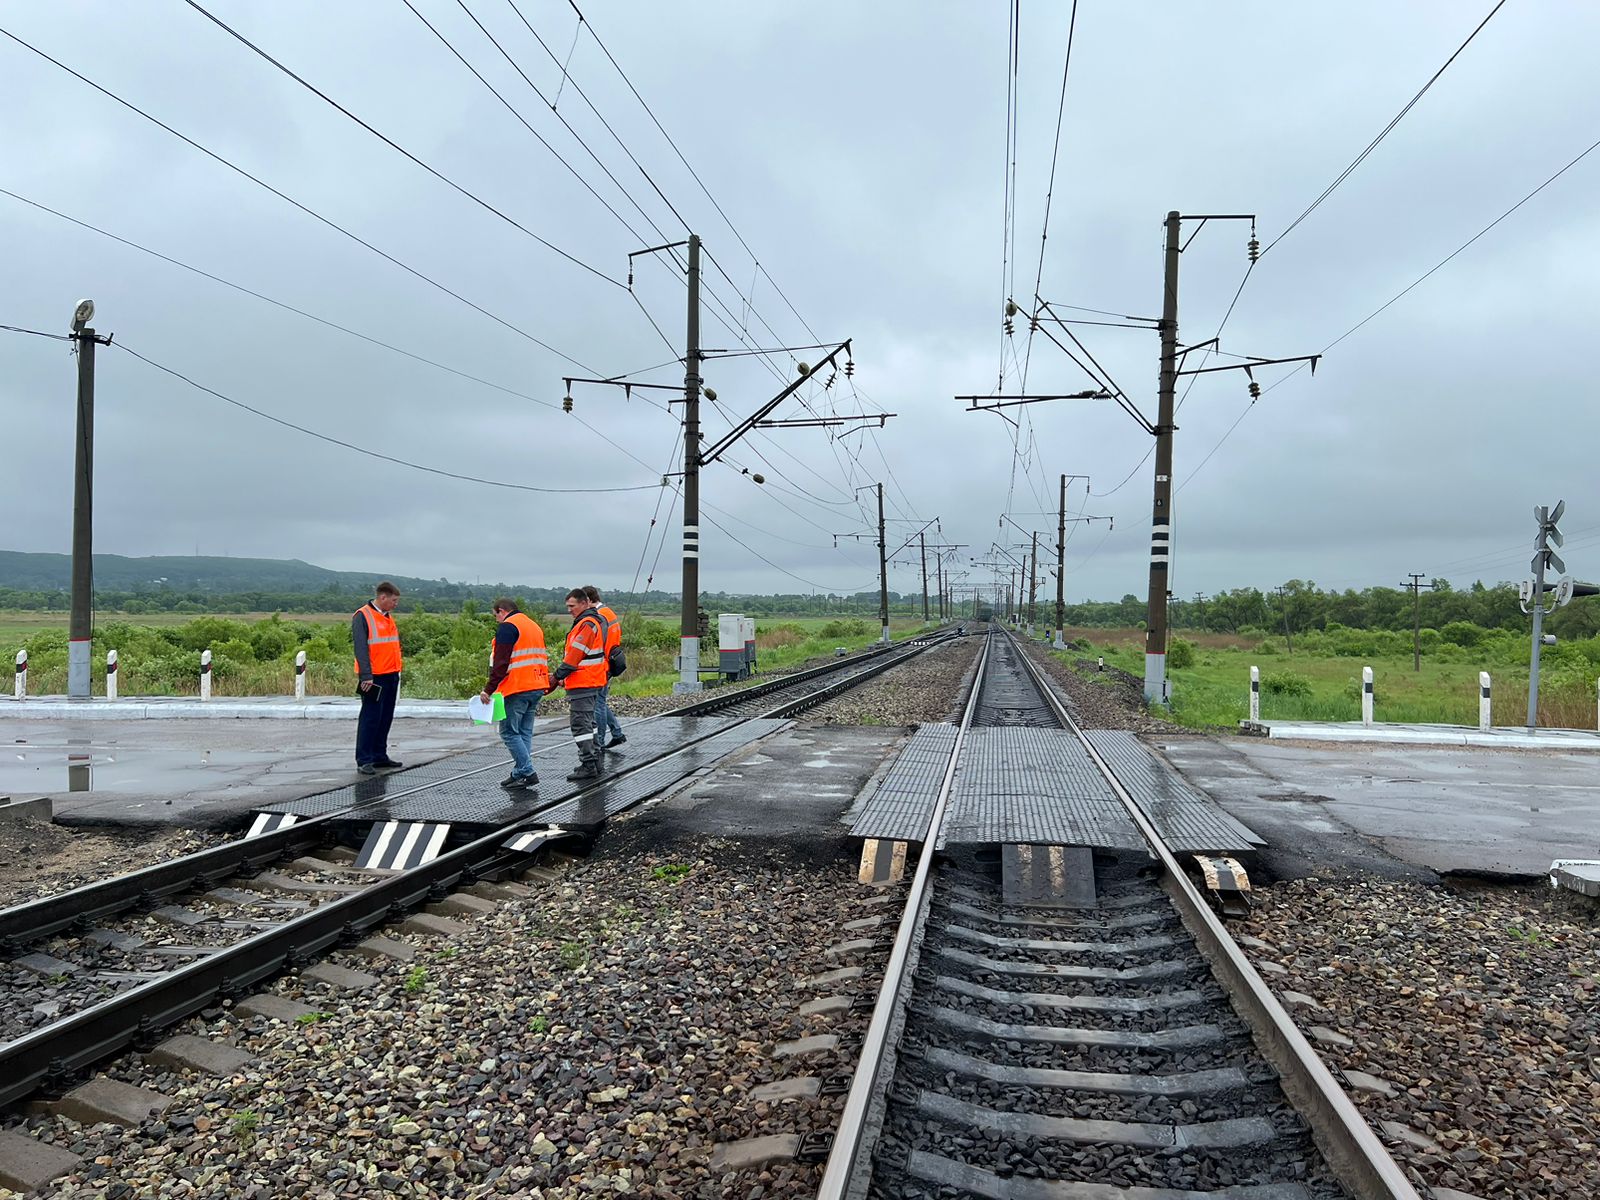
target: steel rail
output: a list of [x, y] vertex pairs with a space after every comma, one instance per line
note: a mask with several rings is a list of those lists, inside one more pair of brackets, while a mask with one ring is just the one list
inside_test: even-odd
[[[230, 996], [341, 941], [355, 941], [366, 931], [414, 907], [435, 892], [443, 893], [467, 876], [477, 879], [507, 873], [529, 853], [503, 850], [506, 836], [527, 822], [507, 826], [392, 878], [380, 880], [346, 897], [328, 901], [278, 927], [254, 935], [8, 1043], [0, 1045], [0, 1106], [12, 1104], [55, 1079], [63, 1079], [209, 1005], [217, 995]], [[565, 831], [551, 831], [545, 842], [571, 836]]]
[[[1151, 820], [1082, 731], [1026, 651], [1018, 645], [1020, 660], [1053, 711], [1078, 737], [1164, 868], [1163, 885], [1184, 923], [1238, 1013], [1252, 1029], [1257, 1048], [1278, 1073], [1283, 1090], [1311, 1127], [1313, 1139], [1342, 1183], [1360, 1200], [1420, 1200], [1419, 1194], [1325, 1064], [1192, 883]], [[1016, 637], [1002, 631], [1016, 646]]]
[[870, 1174], [871, 1145], [866, 1135], [874, 1109], [881, 1107], [893, 1076], [898, 1024], [915, 969], [926, 913], [932, 897], [931, 869], [960, 754], [982, 691], [993, 632], [987, 635], [948, 762], [939, 789], [897, 932], [884, 971], [884, 976], [817, 1194], [818, 1200], [841, 1200], [864, 1193]]
[[[366, 930], [397, 917], [435, 894], [442, 895], [463, 879], [499, 878], [546, 843], [577, 835], [558, 828], [541, 830], [542, 840], [522, 851], [507, 851], [503, 845], [510, 833], [539, 824], [541, 815], [633, 772], [687, 751], [724, 728], [691, 739], [538, 808], [420, 866], [375, 882], [348, 896], [326, 902], [269, 930], [255, 934], [0, 1046], [0, 1107], [10, 1105], [54, 1080], [63, 1079], [207, 1006], [217, 995], [233, 995], [340, 942], [356, 940]], [[180, 866], [202, 860], [219, 869], [242, 855], [246, 867], [264, 866], [297, 842], [270, 834], [244, 839], [104, 883], [113, 884], [145, 876], [146, 886], [116, 888], [119, 895], [133, 897], [115, 906], [124, 908], [152, 896], [185, 890], [210, 873], [178, 875]], [[824, 688], [738, 722], [789, 715], [880, 674], [946, 639], [937, 639], [888, 656], [876, 651], [867, 667]], [[320, 843], [328, 821], [376, 802], [365, 802], [290, 828], [314, 834], [303, 848]], [[0, 918], [44, 909], [75, 894], [68, 893], [0, 912]], [[815, 670], [774, 682], [791, 688], [828, 671]], [[441, 780], [384, 798], [391, 799], [451, 780]], [[97, 884], [76, 891], [110, 895]], [[493, 765], [451, 777], [457, 779], [497, 768]], [[73, 922], [49, 917], [57, 930]], [[860, 666], [863, 656], [854, 656], [847, 665]]]

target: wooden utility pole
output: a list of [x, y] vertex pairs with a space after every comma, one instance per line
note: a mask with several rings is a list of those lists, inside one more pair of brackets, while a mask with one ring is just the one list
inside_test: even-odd
[[1414, 625], [1413, 647], [1414, 651], [1414, 672], [1420, 672], [1420, 590], [1433, 590], [1432, 582], [1424, 586], [1421, 582], [1423, 575], [1417, 573], [1410, 573], [1409, 582], [1400, 585], [1409, 589], [1413, 593]]
[[1287, 597], [1287, 591], [1282, 585], [1274, 589], [1280, 600], [1288, 653], [1293, 654], [1292, 638], [1288, 616]]

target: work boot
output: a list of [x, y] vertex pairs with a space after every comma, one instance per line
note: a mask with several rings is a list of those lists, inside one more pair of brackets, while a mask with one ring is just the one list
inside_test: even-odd
[[619, 733], [610, 739], [609, 745], [614, 746], [620, 745], [624, 743], [628, 740], [625, 734]]
[[601, 773], [597, 766], [590, 764], [580, 764], [576, 769], [567, 775], [567, 781], [577, 781], [600, 778]]
[[527, 788], [536, 786], [538, 781], [537, 774], [519, 775], [514, 772], [502, 781], [500, 785], [507, 790]]
[[359, 774], [366, 776], [371, 776], [377, 774], [377, 767], [373, 764], [359, 764], [356, 768]]
[[390, 759], [386, 759], [374, 764], [379, 770], [395, 770], [402, 769], [404, 764], [402, 762]]

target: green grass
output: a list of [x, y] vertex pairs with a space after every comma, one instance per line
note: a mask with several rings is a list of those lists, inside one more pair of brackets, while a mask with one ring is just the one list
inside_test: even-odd
[[[1362, 668], [1369, 665], [1374, 670], [1374, 715], [1378, 722], [1451, 724], [1476, 727], [1478, 720], [1478, 674], [1481, 668], [1492, 672], [1495, 725], [1520, 726], [1525, 720], [1528, 673], [1525, 659], [1521, 665], [1472, 661], [1471, 650], [1462, 661], [1423, 656], [1420, 671], [1414, 671], [1411, 654], [1350, 657], [1284, 651], [1282, 639], [1263, 647], [1238, 645], [1244, 639], [1200, 634], [1193, 667], [1169, 670], [1173, 693], [1171, 718], [1192, 728], [1234, 728], [1248, 717], [1250, 666], [1260, 667], [1262, 720], [1360, 721]], [[1596, 728], [1595, 681], [1552, 673], [1541, 684], [1540, 721], [1545, 727]], [[1101, 640], [1108, 630], [1074, 632], [1089, 636], [1091, 650], [1056, 652], [1066, 663], [1103, 654], [1108, 664], [1142, 678], [1145, 664], [1141, 632], [1119, 630], [1115, 639]], [[1092, 679], [1097, 675], [1091, 664], [1086, 673]]]
[[[307, 652], [306, 690], [312, 696], [354, 695], [347, 614], [321, 614], [278, 618], [247, 614], [223, 615], [142, 614], [135, 616], [98, 613], [91, 653], [93, 694], [104, 695], [106, 651], [119, 651], [119, 693], [125, 697], [199, 694], [199, 649], [213, 649], [213, 696], [292, 696], [295, 682], [294, 655], [299, 648]], [[492, 618], [407, 613], [401, 608], [400, 629], [407, 656], [403, 694], [412, 699], [460, 699], [477, 692], [487, 676], [487, 653], [493, 630]], [[830, 656], [839, 645], [856, 651], [878, 641], [877, 618], [760, 618], [757, 629], [758, 669], [763, 675], [789, 669], [811, 659]], [[0, 649], [12, 655], [26, 645], [30, 657], [29, 691], [33, 696], [65, 693], [68, 614], [0, 611]], [[669, 695], [676, 680], [677, 614], [657, 620], [624, 613], [630, 671], [612, 685], [619, 696]], [[569, 622], [565, 615], [536, 614], [554, 651], [558, 654]], [[923, 630], [920, 620], [894, 618], [890, 635], [898, 641]], [[714, 641], [705, 662], [715, 662]]]

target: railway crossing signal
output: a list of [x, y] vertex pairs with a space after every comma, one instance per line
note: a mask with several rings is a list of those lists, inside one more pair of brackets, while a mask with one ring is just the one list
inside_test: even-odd
[[[1570, 602], [1574, 596], [1600, 594], [1600, 589], [1593, 585], [1576, 583], [1570, 576], [1565, 576], [1566, 565], [1554, 548], [1565, 544], [1557, 525], [1566, 508], [1562, 499], [1554, 508], [1535, 506], [1534, 515], [1537, 526], [1531, 565], [1535, 577], [1519, 584], [1519, 597], [1522, 609], [1533, 616], [1527, 725], [1530, 732], [1537, 728], [1537, 707], [1541, 650], [1543, 646], [1555, 644], [1555, 637], [1542, 633], [1543, 617]], [[1545, 573], [1548, 569], [1564, 576], [1553, 585], [1545, 584]], [[1546, 593], [1553, 593], [1546, 604]]]

